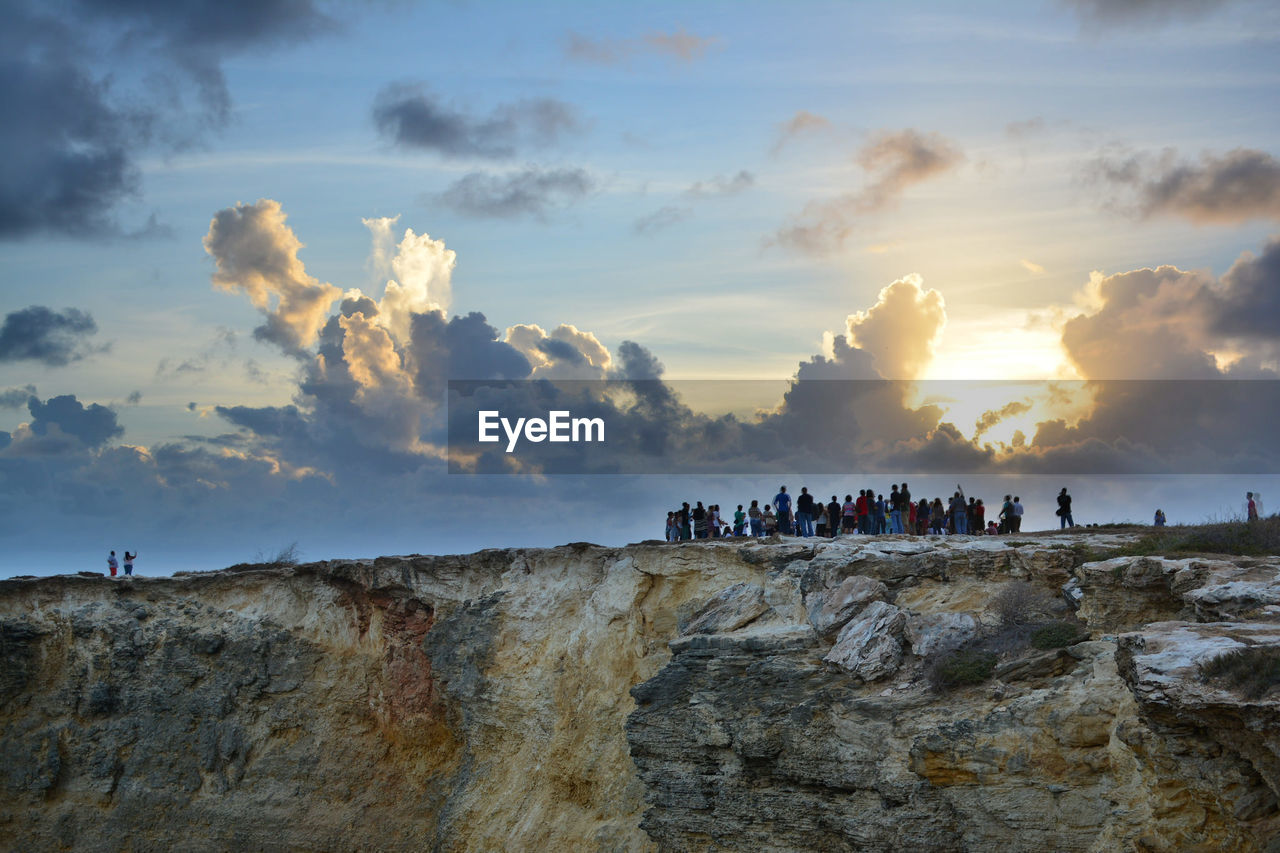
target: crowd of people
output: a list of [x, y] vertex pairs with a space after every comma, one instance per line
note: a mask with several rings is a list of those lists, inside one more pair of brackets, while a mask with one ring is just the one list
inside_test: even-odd
[[[700, 500], [693, 507], [685, 501], [680, 508], [666, 513], [666, 541], [748, 536], [759, 537], [776, 534], [833, 538], [840, 535], [906, 534], [911, 535], [996, 535], [1019, 532], [1025, 510], [1019, 495], [1006, 494], [995, 517], [989, 518], [983, 499], [965, 495], [959, 483], [951, 498], [914, 499], [907, 483], [892, 484], [888, 496], [870, 489], [860, 489], [856, 498], [849, 492], [842, 501], [834, 494], [827, 503], [810, 494], [806, 486], [794, 500], [784, 484], [772, 501], [761, 507], [759, 500], [752, 500], [746, 509], [740, 503], [730, 518], [723, 514], [719, 504], [704, 505]], [[1071, 497], [1064, 487], [1058, 496], [1058, 514], [1063, 528], [1075, 525], [1071, 510]]]

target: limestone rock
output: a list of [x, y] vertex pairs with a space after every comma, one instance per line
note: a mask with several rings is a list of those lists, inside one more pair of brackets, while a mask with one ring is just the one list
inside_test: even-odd
[[977, 635], [979, 625], [975, 617], [968, 613], [943, 612], [930, 614], [912, 614], [907, 617], [905, 625], [905, 639], [910, 645], [912, 654], [922, 657], [929, 656], [938, 652], [957, 649]]
[[906, 621], [906, 614], [895, 606], [882, 601], [874, 601], [841, 629], [834, 645], [824, 657], [825, 661], [836, 664], [865, 682], [871, 682], [890, 675], [897, 670], [902, 658], [902, 646], [900, 640]]
[[813, 592], [805, 597], [809, 620], [818, 635], [825, 638], [834, 637], [849, 619], [871, 601], [883, 600], [888, 592], [884, 583], [876, 579], [860, 575], [851, 575], [843, 580], [837, 587]]
[[[402, 556], [117, 581], [77, 576], [0, 581], [0, 825], [12, 849], [135, 849], [631, 850], [1265, 850], [1280, 834], [1277, 698], [1251, 699], [1200, 678], [1195, 663], [1221, 649], [1280, 642], [1270, 595], [1275, 559], [1083, 563], [1086, 555], [1126, 544], [1125, 534], [1050, 534], [1004, 537], [792, 539], [494, 550], [463, 556]], [[1002, 683], [936, 695], [923, 684], [921, 659], [902, 655], [902, 635], [924, 644], [980, 612], [1009, 580], [1057, 591], [1075, 573], [1081, 613], [1137, 633], [1099, 639], [1044, 654], [1018, 652]], [[835, 650], [814, 631], [809, 605], [854, 575], [885, 585], [836, 634], [857, 676], [822, 659]], [[897, 666], [893, 684], [865, 682]]]
[[689, 622], [680, 631], [681, 635], [726, 633], [739, 629], [768, 612], [769, 606], [765, 600], [763, 586], [740, 582], [722, 590], [712, 597], [693, 613]]

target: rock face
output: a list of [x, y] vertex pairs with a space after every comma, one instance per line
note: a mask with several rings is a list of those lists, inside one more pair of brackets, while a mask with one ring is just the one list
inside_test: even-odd
[[[1082, 559], [1123, 543], [1123, 536], [1023, 535], [1011, 541], [989, 537], [796, 540], [493, 551], [460, 557], [404, 557], [118, 581], [75, 576], [0, 582], [0, 836], [10, 849], [515, 850], [1268, 850], [1280, 835], [1280, 694], [1250, 699], [1202, 679], [1196, 664], [1233, 647], [1280, 646], [1280, 561]], [[1054, 593], [1069, 582], [1090, 640], [1063, 649], [1031, 650], [1025, 634], [995, 624], [993, 601], [1012, 580]], [[930, 666], [955, 647], [982, 641], [999, 657], [991, 680], [942, 693], [929, 687]]]
[[907, 620], [906, 614], [895, 606], [882, 601], [875, 601], [842, 628], [834, 645], [822, 660], [835, 664], [865, 682], [875, 681], [893, 673], [899, 666], [902, 656], [901, 636]]

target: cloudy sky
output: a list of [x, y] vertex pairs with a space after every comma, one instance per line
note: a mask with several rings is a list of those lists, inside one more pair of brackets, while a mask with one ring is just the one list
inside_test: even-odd
[[[772, 495], [781, 473], [800, 472], [817, 492], [879, 490], [910, 473], [916, 494], [949, 492], [958, 476], [990, 502], [1021, 489], [1036, 526], [1053, 523], [1052, 496], [1065, 484], [1077, 494], [1077, 521], [1147, 520], [1158, 505], [1176, 522], [1238, 513], [1245, 488], [1274, 492], [1278, 467], [1273, 432], [1280, 337], [1280, 11], [1273, 4], [1206, 0], [1061, 0], [974, 4], [786, 3], [615, 4], [220, 2], [2, 2], [0, 78], [0, 532], [12, 574], [100, 568], [107, 548], [141, 550], [144, 571], [220, 567], [297, 542], [306, 558], [582, 541], [617, 543], [660, 535], [664, 512], [686, 499], [732, 504]], [[551, 475], [488, 453], [448, 473], [449, 421], [475, 411], [446, 398], [449, 379], [612, 379], [614, 386], [522, 389], [526, 403], [592, 408], [617, 420], [617, 455]]]

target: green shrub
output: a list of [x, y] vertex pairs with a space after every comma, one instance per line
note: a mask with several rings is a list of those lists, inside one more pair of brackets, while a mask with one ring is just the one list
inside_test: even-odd
[[1280, 646], [1255, 646], [1226, 652], [1198, 665], [1200, 675], [1205, 681], [1214, 682], [1240, 690], [1247, 699], [1258, 699], [1280, 684]]
[[945, 689], [982, 683], [991, 677], [998, 659], [994, 653], [971, 649], [961, 649], [949, 653], [939, 658], [931, 668], [930, 679], [937, 689]]
[[1044, 650], [1064, 647], [1076, 643], [1083, 633], [1081, 626], [1067, 622], [1057, 622], [1044, 625], [1031, 632], [1030, 643], [1034, 648]]

